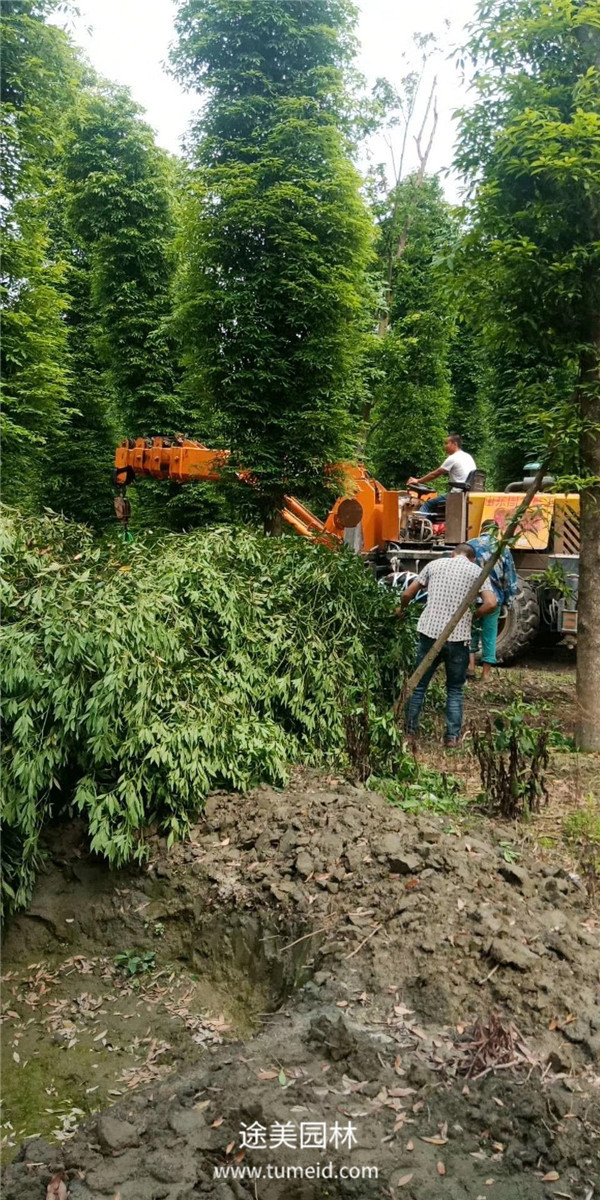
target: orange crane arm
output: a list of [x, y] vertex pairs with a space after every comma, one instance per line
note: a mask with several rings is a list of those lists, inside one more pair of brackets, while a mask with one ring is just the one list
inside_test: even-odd
[[[326, 541], [343, 539], [345, 529], [361, 526], [361, 549], [366, 552], [381, 544], [398, 539], [399, 525], [398, 492], [385, 490], [363, 467], [341, 462], [331, 469], [343, 480], [344, 495], [337, 499], [324, 523], [295, 497], [285, 495], [282, 516], [300, 535]], [[213, 450], [196, 441], [182, 437], [171, 440], [163, 437], [148, 439], [124, 440], [115, 451], [113, 482], [120, 487], [127, 487], [138, 475], [182, 483], [198, 480], [219, 481], [231, 457], [228, 450]], [[252, 484], [253, 476], [249, 470], [235, 472], [240, 480]], [[117, 514], [121, 520], [127, 520], [127, 509], [120, 499], [120, 505], [116, 502]]]

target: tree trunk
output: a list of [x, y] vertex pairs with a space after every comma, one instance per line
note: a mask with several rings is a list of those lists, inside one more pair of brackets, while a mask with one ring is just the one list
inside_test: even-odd
[[595, 321], [591, 344], [581, 357], [580, 386], [580, 407], [583, 424], [581, 443], [581, 456], [583, 472], [594, 480], [582, 493], [581, 503], [577, 665], [578, 743], [583, 750], [600, 751], [600, 485], [600, 415], [600, 313]]
[[283, 529], [283, 520], [281, 506], [270, 510], [265, 516], [263, 526], [265, 535], [276, 537], [281, 536]]

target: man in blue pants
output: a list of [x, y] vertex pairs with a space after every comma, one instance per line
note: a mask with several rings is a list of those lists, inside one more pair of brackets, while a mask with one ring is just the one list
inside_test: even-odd
[[[476, 656], [481, 645], [482, 681], [490, 680], [492, 668], [496, 663], [496, 646], [498, 631], [498, 622], [502, 606], [511, 609], [519, 588], [518, 578], [510, 549], [506, 546], [488, 577], [496, 597], [497, 603], [496, 609], [480, 620], [478, 615], [473, 619], [470, 662], [468, 677], [475, 678], [475, 670]], [[480, 536], [469, 541], [475, 553], [477, 565], [482, 568], [495, 551], [498, 543], [498, 529], [492, 520], [483, 523]]]
[[[417, 625], [419, 637], [417, 664], [421, 662], [461, 604], [481, 572], [475, 561], [475, 551], [467, 542], [458, 546], [451, 556], [429, 562], [417, 578], [403, 593], [397, 615], [401, 615], [420, 589], [427, 589], [427, 603]], [[461, 738], [463, 711], [463, 689], [468, 667], [471, 632], [472, 612], [467, 610], [408, 701], [406, 712], [406, 730], [414, 737], [418, 730], [418, 722], [428, 686], [439, 664], [443, 661], [445, 666], [447, 691], [445, 743], [447, 747], [458, 747]], [[491, 584], [486, 580], [481, 588], [478, 616], [484, 617], [496, 609], [497, 601]]]

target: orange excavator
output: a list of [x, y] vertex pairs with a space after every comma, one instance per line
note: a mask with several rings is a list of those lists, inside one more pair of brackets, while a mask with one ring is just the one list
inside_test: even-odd
[[[435, 523], [419, 511], [426, 496], [432, 494], [426, 485], [413, 485], [404, 490], [388, 490], [369, 474], [364, 466], [344, 462], [331, 468], [332, 475], [341, 482], [341, 493], [323, 522], [293, 495], [286, 495], [281, 516], [298, 534], [333, 546], [345, 543], [364, 557], [378, 579], [394, 580], [421, 570], [425, 563], [445, 554], [458, 543], [479, 536], [483, 523], [492, 520], [501, 530], [523, 498], [534, 476], [536, 463], [525, 468], [525, 479], [510, 484], [505, 492], [484, 492], [485, 477], [477, 472], [467, 491], [448, 492], [444, 519]], [[576, 634], [579, 548], [579, 496], [544, 492], [537, 493], [520, 524], [521, 532], [512, 549], [521, 587], [513, 607], [501, 615], [497, 648], [498, 661], [511, 660], [541, 633], [551, 639]], [[125, 489], [139, 476], [184, 483], [197, 480], [218, 481], [228, 469], [230, 452], [211, 449], [199, 442], [180, 436], [144, 438], [122, 441], [115, 453], [113, 481], [117, 489], [115, 509], [118, 519], [127, 527], [130, 511]], [[556, 580], [564, 577], [565, 587], [540, 582], [540, 575], [546, 572]], [[255, 479], [249, 470], [236, 471], [238, 479], [252, 486]]]
[[[361, 529], [359, 550], [368, 551], [398, 538], [399, 491], [388, 491], [370, 476], [364, 467], [342, 462], [331, 469], [333, 474], [343, 481], [345, 494], [338, 499], [324, 522], [317, 517], [294, 496], [285, 496], [282, 515], [286, 522], [301, 535], [322, 540], [352, 540], [345, 534], [347, 530]], [[116, 450], [113, 477], [114, 484], [123, 491], [139, 476], [171, 481], [181, 484], [193, 481], [218, 481], [227, 469], [230, 457], [229, 451], [211, 449], [196, 441], [182, 437], [173, 439], [155, 437], [124, 440]], [[114, 499], [117, 518], [125, 525], [129, 517], [129, 505], [123, 493]], [[237, 479], [252, 484], [252, 472], [236, 471]]]

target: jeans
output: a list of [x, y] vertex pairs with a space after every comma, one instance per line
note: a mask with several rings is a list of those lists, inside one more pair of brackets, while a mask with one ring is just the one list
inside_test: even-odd
[[442, 495], [429, 498], [426, 500], [418, 511], [417, 515], [425, 515], [429, 517], [444, 517], [446, 506], [446, 495]]
[[496, 665], [496, 647], [500, 609], [498, 605], [495, 610], [478, 620], [474, 620], [472, 626], [471, 647], [471, 653], [477, 654], [481, 645], [482, 654], [481, 661], [486, 664]]
[[[465, 682], [469, 659], [469, 642], [447, 642], [439, 653], [410, 697], [406, 709], [406, 731], [412, 734], [417, 732], [419, 719], [428, 686], [440, 662], [444, 662], [446, 674], [447, 697], [446, 704], [446, 739], [456, 739], [460, 737], [462, 727], [463, 709], [463, 687]], [[434, 639], [420, 633], [417, 660], [418, 666], [434, 643]]]

